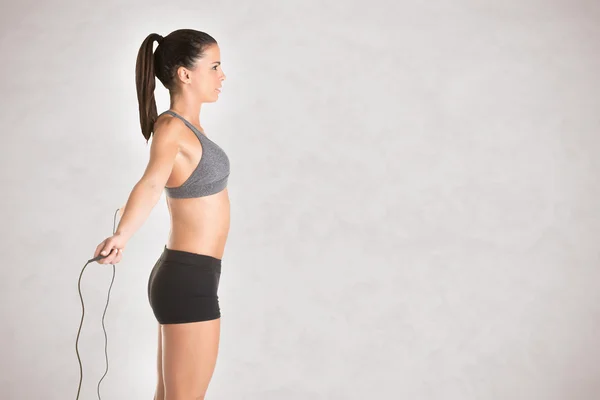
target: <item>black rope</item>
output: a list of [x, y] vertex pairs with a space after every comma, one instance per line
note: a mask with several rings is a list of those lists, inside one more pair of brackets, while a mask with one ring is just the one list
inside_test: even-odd
[[[81, 282], [81, 278], [85, 269], [89, 263], [97, 261], [108, 256], [110, 253], [106, 255], [100, 255], [87, 261], [80, 274], [78, 284], [78, 289], [82, 307], [82, 315], [76, 341], [75, 347], [80, 369], [80, 379], [76, 399], [79, 399], [83, 377], [83, 372], [81, 360], [78, 349], [78, 342], [84, 318], [85, 310], [80, 284]], [[108, 372], [107, 336], [104, 323], [104, 319], [110, 298], [110, 293], [115, 277], [115, 264], [111, 264], [113, 268], [113, 274], [110, 286], [108, 292], [107, 300], [102, 319], [102, 323], [105, 339], [105, 348], [106, 370], [104, 374], [98, 383], [97, 392], [99, 400], [100, 400], [100, 384]], [[115, 213], [113, 225], [113, 236], [115, 233], [117, 216], [120, 209], [117, 209]]]

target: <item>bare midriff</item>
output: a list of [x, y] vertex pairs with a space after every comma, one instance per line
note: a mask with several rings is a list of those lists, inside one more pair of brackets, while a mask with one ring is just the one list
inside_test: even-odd
[[172, 198], [167, 196], [166, 199], [171, 219], [171, 225], [168, 240], [166, 245], [168, 249], [184, 251], [212, 256], [218, 259], [222, 259], [230, 227], [230, 205], [227, 187], [221, 191], [212, 195], [195, 198]]

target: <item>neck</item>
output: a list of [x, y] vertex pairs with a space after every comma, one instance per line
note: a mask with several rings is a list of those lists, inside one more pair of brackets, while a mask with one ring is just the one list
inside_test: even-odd
[[170, 109], [184, 118], [193, 124], [200, 125], [200, 115], [202, 103], [194, 99], [190, 99], [180, 95], [179, 96], [175, 95], [176, 96], [171, 96]]

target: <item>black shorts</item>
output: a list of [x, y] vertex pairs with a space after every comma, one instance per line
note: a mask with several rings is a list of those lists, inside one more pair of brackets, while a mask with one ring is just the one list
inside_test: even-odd
[[211, 256], [178, 250], [168, 249], [165, 244], [163, 252], [151, 271], [148, 282], [148, 298], [155, 317], [160, 324], [171, 324], [213, 320], [221, 317], [217, 292], [221, 273], [221, 260]]

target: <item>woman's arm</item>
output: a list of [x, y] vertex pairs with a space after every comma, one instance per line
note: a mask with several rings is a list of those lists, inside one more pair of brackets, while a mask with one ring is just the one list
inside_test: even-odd
[[160, 198], [173, 167], [175, 158], [179, 151], [179, 140], [184, 126], [173, 118], [158, 124], [152, 138], [149, 161], [143, 176], [133, 188], [123, 210], [122, 217], [115, 233], [124, 237], [129, 240], [137, 230], [141, 227]]

